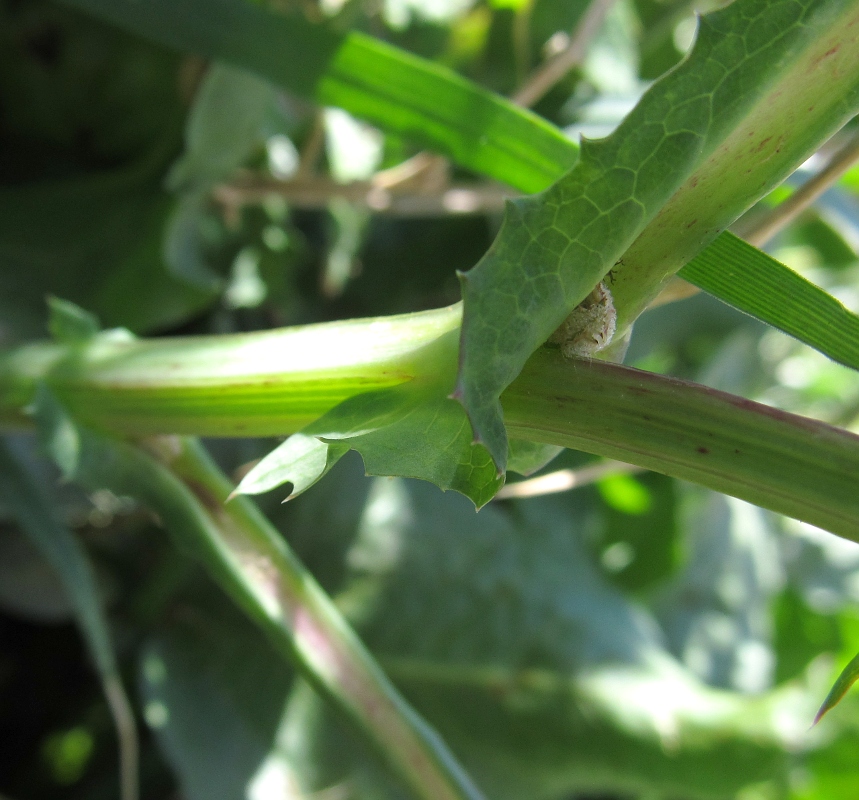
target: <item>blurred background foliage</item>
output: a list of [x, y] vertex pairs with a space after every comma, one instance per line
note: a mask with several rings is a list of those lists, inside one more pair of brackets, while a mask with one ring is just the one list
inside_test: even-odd
[[[303, 560], [347, 612], [397, 684], [442, 733], [491, 798], [837, 800], [859, 797], [859, 704], [851, 696], [813, 732], [806, 729], [833, 676], [859, 649], [859, 546], [735, 500], [654, 474], [608, 469], [591, 485], [561, 494], [495, 501], [477, 516], [464, 499], [412, 481], [367, 478], [353, 453], [306, 495], [284, 507], [274, 495], [262, 504]], [[45, 336], [47, 294], [71, 300], [98, 314], [104, 323], [147, 335], [219, 333], [432, 308], [458, 300], [456, 271], [471, 268], [493, 239], [507, 190], [428, 158], [413, 177], [394, 170], [418, 150], [335, 109], [317, 109], [236, 68], [167, 52], [46, 0], [0, 0], [0, 346]], [[404, 791], [281, 662], [196, 565], [170, 547], [155, 518], [124, 499], [59, 484], [28, 436], [14, 438], [14, 451], [52, 496], [94, 561], [121, 668], [141, 721], [142, 797], [198, 800], [400, 798]], [[56, 575], [0, 509], [0, 794], [16, 800], [116, 797], [116, 749], [109, 714]], [[701, 294], [646, 314], [637, 324], [626, 363], [692, 380], [859, 431], [859, 377], [818, 354]], [[271, 5], [341, 29], [359, 29], [451, 67], [502, 94], [513, 94], [546, 57], [564, 47], [589, 5], [583, 0], [271, 0]], [[712, 4], [682, 0], [617, 0], [579, 63], [535, 108], [574, 137], [608, 134], [651, 81], [681, 58], [694, 33], [694, 14]], [[854, 170], [769, 246], [773, 254], [859, 311], [859, 169]], [[211, 441], [213, 454], [236, 477], [271, 447], [270, 441]], [[395, 184], [406, 198], [383, 214], [374, 211], [372, 189]], [[545, 469], [581, 471], [595, 459], [567, 450]], [[818, 166], [813, 159], [760, 207], [778, 204]], [[449, 186], [465, 187], [476, 201], [445, 207], [438, 199]]]

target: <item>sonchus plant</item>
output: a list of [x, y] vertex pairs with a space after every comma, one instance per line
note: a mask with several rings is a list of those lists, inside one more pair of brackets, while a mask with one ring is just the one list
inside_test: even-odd
[[[687, 57], [646, 91], [634, 109], [608, 138], [574, 144], [543, 120], [447, 71], [357, 33], [342, 34], [238, 0], [207, 2], [66, 0], [67, 4], [171, 47], [232, 63], [307, 98], [342, 109], [442, 154], [458, 164], [531, 194], [507, 202], [501, 231], [478, 265], [461, 275], [462, 303], [435, 311], [234, 335], [149, 340], [99, 328], [92, 317], [61, 301], [53, 301], [52, 342], [35, 342], [4, 353], [0, 362], [0, 417], [8, 428], [36, 426], [66, 478], [135, 497], [151, 508], [319, 692], [363, 729], [414, 795], [434, 800], [484, 796], [437, 735], [402, 698], [329, 599], [247, 497], [289, 483], [294, 498], [322, 478], [350, 449], [359, 452], [370, 475], [418, 478], [461, 493], [480, 509], [502, 488], [509, 470], [528, 475], [568, 447], [688, 480], [859, 542], [859, 437], [845, 430], [699, 385], [621, 366], [635, 320], [681, 277], [853, 369], [859, 369], [859, 319], [829, 295], [726, 229], [823, 146], [859, 112], [859, 3], [855, 0], [740, 0], [699, 18], [696, 42]], [[786, 698], [775, 693], [750, 701], [698, 685], [666, 658], [630, 616], [621, 628], [649, 654], [634, 668], [588, 677], [586, 658], [569, 657], [570, 680], [557, 679], [542, 665], [487, 677], [473, 665], [422, 671], [405, 657], [390, 669], [430, 715], [468, 691], [490, 725], [479, 734], [463, 721], [446, 730], [490, 797], [555, 797], [605, 779], [613, 789], [722, 798], [776, 773], [789, 739], [776, 723]], [[288, 436], [233, 486], [189, 436]], [[538, 736], [536, 750], [519, 764], [491, 728], [505, 729], [508, 701], [551, 723], [554, 746]], [[642, 699], [655, 675], [671, 675], [679, 694], [656, 710]], [[586, 742], [590, 734], [611, 749], [620, 741], [634, 755], [616, 774]], [[706, 758], [737, 752], [730, 774], [714, 775]], [[490, 507], [467, 525], [505, 526]], [[37, 532], [45, 527], [18, 502], [21, 525]], [[306, 697], [287, 716], [294, 726], [308, 713]], [[626, 694], [626, 713], [612, 711], [615, 692]], [[457, 546], [437, 531], [439, 547]]]

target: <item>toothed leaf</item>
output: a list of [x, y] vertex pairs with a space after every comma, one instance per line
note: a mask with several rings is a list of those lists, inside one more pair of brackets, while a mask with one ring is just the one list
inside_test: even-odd
[[261, 460], [246, 474], [233, 494], [261, 494], [286, 483], [292, 483], [292, 490], [286, 499], [291, 499], [303, 493], [326, 474], [349, 449], [348, 445], [337, 442], [325, 442], [303, 433], [295, 433]]
[[[645, 244], [636, 253], [635, 274], [624, 264], [630, 294], [640, 297], [683, 264], [683, 260], [666, 266], [652, 257], [663, 239], [674, 237], [673, 256], [691, 258], [777, 178], [778, 172], [794, 169], [820, 141], [842, 125], [859, 97], [854, 49], [832, 37], [856, 14], [852, 4], [811, 0], [801, 3], [742, 0], [700, 19], [697, 43], [688, 58], [653, 86], [610, 138], [585, 142], [573, 169], [542, 194], [510, 203], [498, 238], [478, 266], [461, 277], [465, 305], [456, 396], [466, 409], [478, 440], [486, 446], [500, 469], [506, 466], [507, 443], [498, 396], [519, 372], [527, 359], [625, 254], [646, 228]], [[787, 123], [789, 97], [819, 90], [832, 78], [825, 59], [839, 59], [838, 77], [843, 87], [813, 124]], [[726, 159], [726, 153], [742, 160], [746, 171], [736, 169], [727, 206], [711, 168]], [[696, 174], [718, 195], [717, 203], [694, 191]], [[705, 218], [688, 219], [686, 192], [707, 213]], [[675, 236], [679, 222], [689, 227]], [[801, 67], [801, 93], [796, 84]], [[616, 295], [619, 318], [624, 313]]]

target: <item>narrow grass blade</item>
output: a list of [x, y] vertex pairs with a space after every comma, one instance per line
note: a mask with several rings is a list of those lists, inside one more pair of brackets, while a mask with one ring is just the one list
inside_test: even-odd
[[181, 51], [193, 52], [255, 72], [276, 84], [325, 105], [338, 106], [355, 115], [447, 155], [461, 165], [530, 192], [543, 188], [574, 163], [578, 150], [556, 127], [505, 99], [462, 78], [452, 71], [357, 32], [341, 35], [321, 25], [311, 24], [298, 14], [279, 15], [244, 0], [138, 0], [132, 3], [118, 3], [113, 0], [62, 0], [67, 3], [139, 35]]
[[122, 685], [92, 569], [82, 546], [67, 527], [58, 520], [50, 500], [4, 442], [0, 439], [0, 499], [9, 509], [23, 531], [57, 572], [73, 606], [80, 629], [99, 675], [117, 731], [120, 754], [121, 800], [135, 800], [138, 796], [138, 742], [132, 708]]
[[828, 711], [840, 702], [850, 688], [859, 678], [859, 654], [857, 654], [847, 665], [839, 676], [822, 704], [815, 717], [812, 726], [816, 725]]
[[849, 311], [836, 299], [801, 276], [730, 233], [724, 233], [681, 270], [679, 275], [727, 303], [773, 326], [812, 347], [836, 362], [859, 370], [859, 316]]

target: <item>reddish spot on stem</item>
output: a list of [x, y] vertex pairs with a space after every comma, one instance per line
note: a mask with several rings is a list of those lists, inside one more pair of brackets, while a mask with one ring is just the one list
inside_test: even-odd
[[761, 151], [772, 138], [771, 136], [763, 139], [755, 148], [753, 152], [758, 153]]

